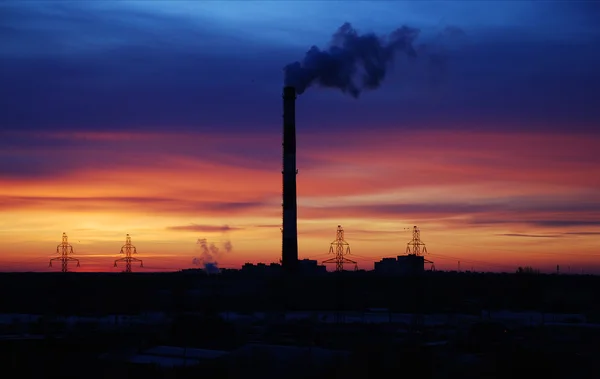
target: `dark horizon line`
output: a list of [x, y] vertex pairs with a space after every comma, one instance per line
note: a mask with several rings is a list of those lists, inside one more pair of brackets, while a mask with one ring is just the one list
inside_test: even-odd
[[[505, 275], [542, 275], [546, 276], [550, 275], [571, 276], [600, 276], [600, 273], [592, 273], [594, 272], [583, 273], [561, 272], [563, 273], [550, 272], [520, 273], [516, 269], [513, 271], [500, 271], [454, 270], [435, 270], [437, 271], [424, 270], [421, 274], [449, 273], [470, 274], [482, 274]], [[60, 271], [0, 271], [0, 275], [3, 274], [107, 274], [116, 275], [125, 274], [124, 271], [115, 272], [113, 271], [69, 271], [65, 273]], [[181, 269], [166, 269], [163, 271], [148, 271], [150, 270], [135, 271], [127, 274], [170, 274], [181, 273], [188, 270], [207, 271], [200, 268], [185, 268]], [[237, 269], [233, 268], [222, 268], [219, 270], [224, 270], [241, 272], [242, 268]], [[377, 273], [373, 270], [359, 269], [358, 272], [365, 273]], [[404, 277], [407, 275], [398, 275], [380, 274], [380, 276], [385, 276]], [[351, 270], [344, 270], [343, 273], [354, 273], [357, 271]], [[335, 270], [331, 271], [326, 271], [327, 274], [336, 274]], [[217, 275], [213, 273], [208, 275]], [[268, 267], [269, 264], [264, 264]]]

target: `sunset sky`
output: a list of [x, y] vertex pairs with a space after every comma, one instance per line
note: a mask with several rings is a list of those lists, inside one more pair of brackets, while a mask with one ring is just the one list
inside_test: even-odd
[[[404, 254], [412, 226], [417, 225], [437, 269], [472, 269], [483, 271], [514, 271], [517, 266], [530, 265], [548, 272], [560, 265], [562, 271], [600, 273], [600, 29], [600, 6], [594, 2], [497, 1], [425, 2], [162, 1], [9, 1], [0, 3], [0, 203], [0, 271], [49, 271], [48, 263], [65, 231], [82, 266], [73, 271], [121, 271], [113, 265], [128, 232], [146, 268], [133, 271], [173, 270], [194, 267], [191, 260], [199, 254], [198, 239], [205, 238], [220, 248], [217, 260], [221, 267], [237, 267], [246, 262], [276, 262], [281, 256], [281, 206], [282, 68], [302, 57], [313, 44], [325, 49], [333, 33], [346, 21], [362, 32], [389, 33], [403, 24], [420, 29], [417, 52], [434, 52], [443, 64], [433, 66], [422, 54], [411, 60], [399, 56], [382, 86], [355, 99], [336, 90], [312, 87], [297, 99], [299, 258], [325, 259], [338, 224], [342, 224], [359, 268], [372, 269], [374, 260]], [[448, 26], [464, 31], [454, 36], [441, 33]], [[232, 252], [224, 252], [226, 240], [232, 243]]]

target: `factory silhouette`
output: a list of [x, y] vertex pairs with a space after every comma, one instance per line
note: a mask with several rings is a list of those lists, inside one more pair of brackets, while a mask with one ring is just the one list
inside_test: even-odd
[[[366, 90], [374, 90], [380, 87], [396, 57], [400, 52], [410, 59], [416, 59], [418, 50], [413, 46], [420, 33], [418, 29], [407, 26], [398, 27], [385, 38], [372, 33], [361, 34], [347, 21], [333, 34], [330, 44], [325, 50], [314, 46], [309, 49], [301, 60], [287, 64], [284, 68], [283, 106], [282, 177], [282, 231], [281, 268], [276, 262], [270, 265], [258, 264], [259, 270], [272, 270], [290, 275], [325, 271], [324, 267], [311, 260], [299, 260], [298, 247], [297, 178], [298, 171], [296, 164], [296, 105], [297, 95], [301, 95], [311, 86], [336, 89], [356, 99]], [[414, 225], [412, 239], [405, 255], [394, 258], [387, 258], [375, 263], [375, 271], [387, 274], [417, 274], [423, 272], [426, 264], [433, 271], [436, 265], [422, 255], [427, 252], [420, 238], [420, 230]], [[347, 246], [342, 229], [339, 225], [336, 234], [336, 248], [330, 251], [334, 256], [321, 264], [335, 264], [335, 272], [343, 271], [344, 264], [353, 265], [357, 270], [357, 263], [348, 257], [349, 249], [342, 249]], [[120, 250], [125, 256], [117, 261], [125, 263], [125, 272], [132, 273], [132, 263], [139, 263], [142, 268], [144, 263], [131, 255], [137, 253], [128, 235], [126, 245]], [[66, 272], [69, 261], [81, 265], [72, 255], [72, 248], [66, 245], [56, 250], [60, 256], [52, 259], [62, 262], [62, 272]], [[215, 273], [219, 271], [215, 261], [205, 260], [198, 262], [194, 258], [194, 264], [202, 263], [206, 272]], [[419, 55], [423, 55], [424, 61], [431, 63], [433, 56], [422, 44], [419, 49]], [[441, 33], [455, 36], [463, 33], [458, 27], [446, 27]], [[246, 264], [241, 269], [252, 270], [252, 264]], [[436, 62], [442, 62], [437, 55]]]
[[[338, 225], [335, 239], [330, 245], [329, 253], [333, 256], [320, 262], [308, 259], [299, 260], [298, 245], [297, 182], [298, 170], [296, 166], [296, 109], [297, 91], [295, 87], [287, 85], [283, 89], [283, 124], [282, 210], [282, 246], [280, 262], [268, 264], [262, 263], [255, 264], [249, 263], [242, 265], [241, 271], [265, 275], [282, 274], [289, 275], [322, 274], [327, 272], [326, 264], [335, 265], [335, 272], [344, 271], [344, 266], [350, 266], [358, 272], [358, 263], [350, 258], [350, 245], [346, 240], [342, 226]], [[436, 271], [435, 262], [426, 258], [427, 248], [421, 238], [421, 230], [416, 225], [411, 228], [413, 237], [407, 244], [405, 254], [394, 257], [385, 257], [374, 263], [374, 273], [384, 275], [418, 275], [426, 271]], [[60, 262], [62, 272], [66, 273], [70, 263], [81, 266], [80, 260], [74, 257], [73, 247], [68, 243], [67, 234], [63, 233], [61, 242], [56, 249], [57, 256], [50, 259], [49, 267], [53, 267], [52, 262]], [[121, 247], [120, 253], [123, 257], [114, 261], [113, 266], [118, 268], [118, 263], [124, 264], [124, 273], [132, 273], [132, 264], [138, 264], [143, 269], [143, 261], [135, 257], [138, 249], [131, 243], [131, 237], [127, 233], [125, 245]], [[202, 265], [205, 273], [216, 274], [221, 271], [209, 252], [203, 259], [194, 258], [192, 263]], [[540, 272], [530, 267], [518, 267], [515, 272], [524, 273]], [[456, 258], [460, 272], [460, 258]], [[560, 273], [560, 267], [556, 266], [556, 273]], [[209, 250], [205, 245], [203, 250]]]
[[[282, 240], [281, 265], [275, 263], [268, 265], [259, 263], [255, 265], [249, 263], [242, 265], [242, 271], [273, 273], [283, 272], [287, 275], [325, 273], [326, 267], [313, 260], [305, 259], [299, 261], [298, 246], [297, 197], [296, 138], [296, 109], [297, 89], [292, 86], [284, 86], [283, 91], [283, 122], [282, 213]], [[375, 263], [375, 271], [382, 274], [413, 275], [423, 272], [426, 263], [431, 265], [430, 269], [435, 271], [435, 264], [422, 255], [427, 252], [424, 244], [420, 238], [420, 230], [414, 225], [412, 241], [408, 242], [406, 254], [395, 258], [387, 258]], [[357, 262], [349, 258], [350, 252], [349, 243], [345, 240], [343, 227], [338, 224], [335, 240], [331, 244], [330, 253], [334, 256], [320, 263], [324, 264], [335, 264], [335, 272], [344, 271], [344, 265], [352, 264], [355, 271], [359, 270]], [[57, 248], [58, 257], [50, 259], [50, 268], [53, 261], [61, 261], [61, 272], [68, 272], [68, 263], [75, 263], [80, 268], [80, 261], [72, 256], [74, 253], [73, 248], [68, 242], [66, 233], [63, 233], [62, 242]], [[132, 245], [130, 234], [126, 235], [126, 243], [122, 247], [120, 253], [125, 256], [114, 261], [114, 268], [119, 261], [125, 264], [125, 273], [132, 273], [132, 263], [139, 263], [143, 268], [143, 261], [134, 257], [137, 252], [136, 247]], [[213, 274], [219, 272], [216, 262], [207, 260], [202, 262], [205, 272]]]
[[[429, 264], [429, 271], [435, 271], [435, 266], [433, 262], [425, 258], [423, 254], [428, 253], [424, 243], [420, 239], [420, 231], [416, 225], [412, 231], [413, 239], [407, 243], [406, 253], [395, 258], [384, 258], [380, 261], [375, 263], [374, 272], [385, 275], [414, 275], [422, 273], [425, 269], [425, 264]], [[344, 272], [344, 265], [352, 267], [354, 272], [359, 270], [358, 263], [350, 258], [350, 244], [346, 241], [343, 227], [339, 224], [336, 231], [336, 238], [330, 244], [329, 254], [333, 256], [320, 262], [315, 260], [305, 259], [293, 259], [295, 272], [301, 274], [326, 274], [326, 264], [335, 265], [335, 272]], [[80, 267], [80, 259], [74, 257], [75, 253], [73, 247], [69, 244], [67, 233], [62, 233], [62, 241], [56, 248], [57, 256], [50, 259], [49, 264], [50, 268], [54, 267], [52, 262], [59, 262], [61, 266], [61, 272], [65, 273], [69, 272], [68, 267], [70, 263]], [[121, 248], [120, 252], [124, 257], [114, 260], [114, 267], [118, 267], [118, 263], [125, 263], [124, 273], [132, 273], [132, 263], [139, 263], [139, 267], [143, 268], [143, 260], [134, 257], [137, 253], [137, 248], [131, 243], [131, 236], [127, 233], [125, 244]], [[266, 264], [262, 263], [255, 264], [247, 263], [240, 268], [242, 272], [260, 273], [264, 275], [290, 273], [289, 266], [283, 266], [277, 263]], [[203, 271], [208, 274], [216, 274], [220, 272], [218, 264], [210, 258], [193, 258], [192, 263], [203, 265]]]
[[[329, 253], [334, 256], [321, 262], [308, 259], [299, 260], [298, 243], [297, 180], [298, 170], [296, 166], [296, 109], [297, 91], [295, 87], [287, 85], [283, 89], [283, 129], [282, 156], [283, 160], [282, 175], [282, 246], [280, 262], [268, 264], [262, 263], [255, 264], [247, 263], [241, 266], [241, 271], [266, 275], [283, 274], [289, 276], [310, 274], [322, 274], [327, 272], [325, 264], [334, 264], [336, 273], [344, 271], [344, 265], [350, 265], [358, 272], [358, 263], [350, 258], [350, 249], [344, 235], [344, 230], [340, 224], [337, 228], [335, 240], [331, 244]], [[418, 275], [426, 271], [436, 271], [435, 263], [424, 256], [428, 253], [425, 244], [421, 239], [421, 230], [415, 225], [412, 229], [412, 239], [408, 242], [405, 254], [394, 257], [386, 257], [374, 263], [374, 272], [383, 275]], [[55, 262], [60, 262], [62, 273], [68, 272], [69, 263], [75, 263], [77, 268], [81, 266], [80, 260], [74, 257], [73, 247], [68, 243], [66, 232], [62, 234], [62, 243], [55, 249], [58, 256], [50, 259], [49, 268]], [[126, 244], [121, 247], [120, 254], [125, 256], [114, 261], [113, 266], [118, 268], [118, 263], [124, 263], [124, 273], [132, 273], [132, 263], [139, 263], [139, 267], [143, 268], [143, 261], [133, 256], [138, 254], [136, 247], [132, 244], [130, 235], [126, 234]], [[193, 258], [193, 264], [202, 264], [204, 272], [217, 275], [221, 270], [208, 252], [208, 258]], [[539, 273], [539, 271], [531, 267], [517, 267], [516, 273]], [[560, 273], [560, 266], [556, 266], [556, 274]], [[457, 258], [459, 272], [461, 259]], [[209, 250], [205, 245], [203, 250]], [[299, 69], [295, 65], [295, 72]]]

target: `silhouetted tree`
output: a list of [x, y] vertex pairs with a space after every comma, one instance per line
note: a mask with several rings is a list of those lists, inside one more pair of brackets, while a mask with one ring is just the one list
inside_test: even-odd
[[532, 268], [534, 267], [528, 266], [524, 266], [526, 267], [518, 267], [517, 271], [515, 272], [518, 274], [538, 274], [541, 272], [537, 269]]

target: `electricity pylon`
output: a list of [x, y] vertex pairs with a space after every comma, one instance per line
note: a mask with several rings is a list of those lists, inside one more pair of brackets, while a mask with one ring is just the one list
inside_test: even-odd
[[327, 264], [328, 263], [336, 263], [336, 272], [342, 272], [344, 263], [353, 263], [355, 266], [354, 271], [358, 271], [358, 267], [356, 262], [345, 257], [345, 255], [350, 255], [350, 250], [349, 243], [345, 241], [344, 236], [344, 231], [341, 225], [338, 225], [336, 234], [336, 238], [330, 245], [330, 254], [335, 254], [335, 257], [325, 260], [321, 263]]
[[[407, 243], [406, 253], [407, 255], [422, 256], [427, 253], [427, 249], [424, 242], [420, 241], [420, 231], [418, 227], [414, 225], [412, 235], [412, 240]], [[424, 258], [424, 263], [431, 263], [431, 271], [435, 271], [435, 267], [434, 262]]]
[[118, 259], [114, 261], [114, 267], [117, 267], [117, 262], [125, 262], [126, 264], [125, 270], [124, 272], [128, 273], [132, 273], [131, 266], [131, 262], [140, 262], [140, 267], [143, 267], [143, 261], [139, 259], [133, 257], [132, 254], [137, 254], [136, 247], [132, 245], [130, 234], [126, 234], [126, 244], [122, 246], [121, 251], [120, 249], [120, 254], [125, 254], [125, 257]]
[[49, 267], [52, 267], [52, 261], [61, 261], [61, 271], [64, 273], [68, 272], [68, 262], [76, 262], [76, 267], [80, 267], [80, 263], [78, 259], [71, 257], [70, 255], [74, 254], [73, 247], [68, 243], [68, 239], [67, 235], [63, 231], [62, 238], [62, 242], [57, 246], [56, 253], [60, 256], [53, 258], [51, 258], [49, 262]]

